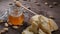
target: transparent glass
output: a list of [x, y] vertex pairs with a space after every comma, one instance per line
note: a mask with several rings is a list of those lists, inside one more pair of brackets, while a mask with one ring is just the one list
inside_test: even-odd
[[22, 24], [24, 20], [23, 8], [21, 7], [13, 6], [9, 8], [8, 15], [8, 23], [9, 23], [16, 26], [17, 25], [22, 25]]
[[0, 22], [3, 22], [7, 20], [7, 13], [6, 9], [4, 10], [0, 10]]

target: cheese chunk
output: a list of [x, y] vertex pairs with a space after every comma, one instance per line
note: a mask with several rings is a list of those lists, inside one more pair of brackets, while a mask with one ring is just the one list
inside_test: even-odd
[[47, 34], [44, 32], [40, 29], [39, 30], [36, 26], [35, 29], [32, 25], [28, 27], [21, 33], [24, 34], [38, 34], [36, 33], [41, 34]]
[[50, 34], [51, 34], [50, 28], [48, 22], [48, 18], [45, 17], [41, 15], [36, 15], [32, 17], [30, 21], [31, 21], [31, 24], [35, 22], [39, 28], [41, 28], [45, 33]]
[[30, 24], [34, 23], [34, 21], [37, 25], [40, 24], [39, 26], [41, 26], [41, 29], [42, 27], [47, 29], [48, 28], [51, 32], [59, 29], [58, 28], [58, 27], [54, 20], [48, 18], [42, 15], [37, 15], [33, 16], [30, 20]]
[[49, 18], [49, 23], [51, 30], [51, 31], [55, 31], [58, 30], [58, 26], [55, 22], [54, 20], [50, 19]]
[[39, 34], [47, 34], [44, 32], [40, 29], [39, 30]]
[[55, 20], [54, 22], [53, 20], [46, 17], [42, 15], [37, 15], [33, 16], [30, 20], [30, 23], [28, 24], [32, 24], [30, 26], [25, 29], [22, 33], [22, 34], [26, 33], [24, 34], [38, 34], [36, 33], [41, 34], [53, 34], [51, 32], [59, 29], [58, 28], [58, 27], [56, 23], [55, 24]]

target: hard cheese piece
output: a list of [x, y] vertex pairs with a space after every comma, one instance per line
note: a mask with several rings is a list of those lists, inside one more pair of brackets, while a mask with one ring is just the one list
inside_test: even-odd
[[[58, 28], [58, 27], [56, 23], [55, 24], [55, 20], [54, 22], [53, 20], [46, 17], [42, 15], [36, 15], [32, 17], [30, 21], [31, 24], [35, 22], [35, 20], [38, 25], [39, 23], [44, 24], [48, 24], [51, 31], [51, 32], [59, 29]], [[40, 22], [39, 20], [40, 18]], [[38, 19], [38, 17], [39, 17], [39, 18]], [[43, 23], [41, 23], [41, 22], [42, 22]]]
[[39, 34], [47, 34], [44, 32], [40, 29], [39, 30]]
[[38, 29], [37, 25], [35, 25], [34, 23], [28, 27], [27, 27], [26, 31], [27, 30], [36, 34], [38, 33]]
[[42, 16], [39, 16], [38, 20], [39, 18], [39, 26], [45, 33], [50, 34], [51, 34], [50, 27], [48, 23], [48, 18], [45, 17], [41, 15]]
[[59, 29], [58, 28], [58, 27], [54, 20], [50, 19], [46, 17], [42, 16], [42, 17], [46, 22], [47, 23], [49, 24], [51, 32]]
[[33, 34], [32, 30], [30, 29], [33, 27], [30, 26], [26, 28], [22, 33], [23, 34]]
[[[30, 20], [33, 24], [34, 22], [38, 24], [40, 29], [41, 28], [44, 32], [48, 34], [51, 34], [50, 28], [47, 22], [48, 22], [46, 18], [44, 19], [43, 17], [45, 16], [42, 16], [42, 15], [36, 15], [32, 17], [31, 20]], [[41, 16], [41, 17], [40, 16]], [[40, 20], [39, 19], [40, 19]], [[46, 19], [46, 20], [45, 19]], [[46, 21], [46, 22], [45, 22]]]
[[54, 20], [50, 19], [49, 18], [49, 23], [51, 28], [51, 32], [52, 31], [58, 30], [58, 27]]
[[39, 30], [36, 26], [35, 29], [32, 25], [28, 27], [21, 33], [24, 34], [38, 34], [36, 33], [41, 34], [47, 34], [44, 32], [40, 29]]
[[32, 25], [32, 29], [30, 30], [36, 31], [38, 30], [34, 29], [35, 27], [41, 29], [44, 33], [49, 34], [51, 34], [51, 32], [57, 30], [58, 28], [57, 24], [51, 19], [48, 18], [42, 15], [37, 15], [33, 16], [30, 20], [30, 24]]
[[38, 26], [38, 23], [39, 19], [37, 18], [41, 15], [36, 15], [32, 17], [31, 16], [30, 23], [30, 24], [34, 23], [35, 21]]

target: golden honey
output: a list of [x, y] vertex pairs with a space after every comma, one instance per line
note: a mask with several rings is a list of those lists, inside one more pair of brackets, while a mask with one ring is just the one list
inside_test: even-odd
[[18, 17], [16, 17], [9, 15], [8, 18], [8, 23], [10, 23], [14, 25], [21, 25], [23, 23], [24, 19], [24, 15], [23, 14]]

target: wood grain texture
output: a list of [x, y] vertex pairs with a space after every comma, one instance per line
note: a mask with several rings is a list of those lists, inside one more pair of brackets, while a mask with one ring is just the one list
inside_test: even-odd
[[[55, 20], [59, 27], [59, 31], [54, 32], [53, 34], [60, 34], [60, 4], [57, 6], [53, 6], [53, 8], [50, 8], [44, 4], [45, 1], [43, 0], [37, 0], [36, 3], [37, 1], [40, 5], [39, 7], [35, 2], [34, 4], [35, 0], [34, 0], [29, 2], [27, 1], [22, 1], [22, 3], [24, 6], [27, 6], [31, 8], [31, 10], [39, 14], [43, 14], [44, 16], [54, 16]], [[5, 13], [5, 9], [6, 9], [10, 6], [8, 5], [10, 2], [14, 2], [11, 0], [1, 0], [0, 3], [0, 10], [4, 11]], [[8, 33], [5, 34], [20, 34], [18, 32], [14, 30], [9, 28], [9, 29]], [[32, 16], [32, 13], [28, 12], [29, 16]], [[51, 1], [47, 1], [48, 2], [50, 3], [48, 4], [52, 4]], [[60, 1], [60, 0], [56, 0], [57, 2]], [[52, 2], [53, 2], [53, 1], [52, 0]], [[27, 4], [28, 5], [26, 5], [26, 4]], [[46, 14], [47, 12], [47, 15]], [[22, 28], [21, 27], [21, 29], [22, 29]]]

